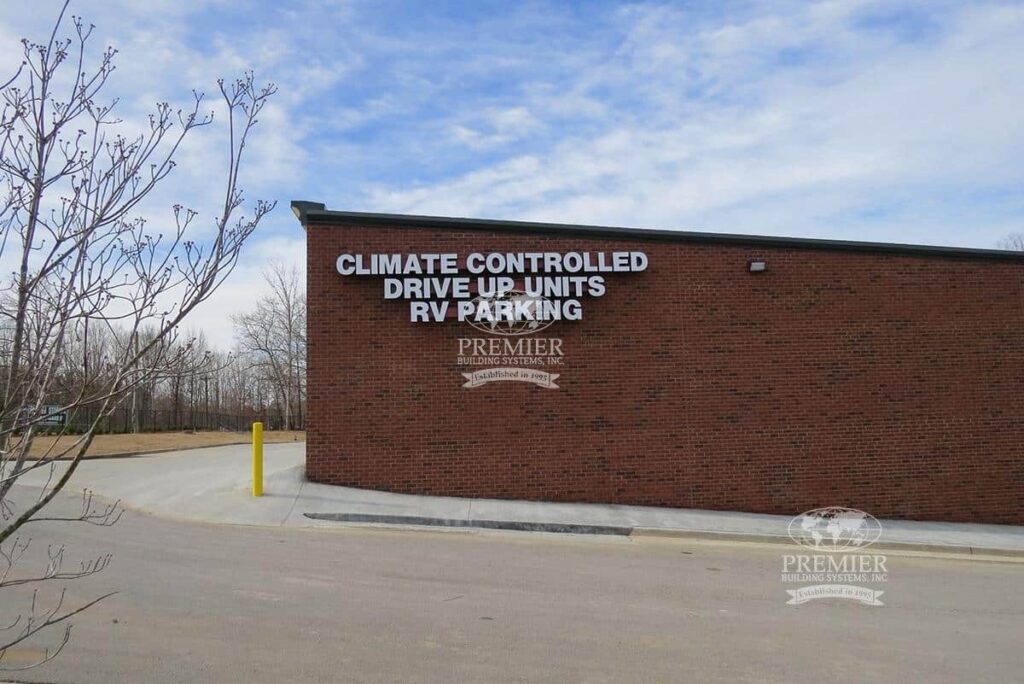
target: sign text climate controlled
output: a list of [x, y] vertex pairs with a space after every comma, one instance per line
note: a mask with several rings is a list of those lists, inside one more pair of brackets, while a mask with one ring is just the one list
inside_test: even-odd
[[648, 259], [644, 251], [617, 252], [512, 252], [470, 253], [463, 259], [455, 253], [375, 254], [342, 253], [337, 259], [336, 268], [342, 276], [383, 276], [383, 294], [385, 299], [401, 299], [409, 301], [411, 322], [440, 322], [453, 317], [460, 321], [489, 322], [512, 320], [552, 321], [581, 319], [583, 314], [581, 296], [600, 297], [606, 293], [605, 273], [639, 273], [647, 269]]

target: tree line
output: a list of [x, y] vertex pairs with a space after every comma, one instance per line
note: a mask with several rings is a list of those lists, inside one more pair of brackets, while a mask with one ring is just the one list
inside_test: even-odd
[[[258, 419], [269, 429], [304, 429], [306, 412], [306, 289], [297, 268], [276, 264], [267, 269], [263, 277], [270, 287], [268, 295], [258, 300], [251, 310], [232, 315], [235, 342], [232, 350], [215, 349], [202, 331], [186, 331], [167, 343], [161, 351], [162, 363], [146, 352], [135, 363], [141, 376], [125, 395], [121, 403], [98, 422], [99, 432], [144, 432], [164, 430], [244, 430]], [[74, 331], [66, 340], [44, 403], [60, 411], [41, 424], [40, 431], [66, 431], [74, 434], [88, 428], [101, 409], [100, 401], [75, 403], [75, 397], [100, 397], [120, 368], [111, 360], [127, 347], [144, 348], [158, 331], [146, 327], [133, 336], [116, 326], [100, 325], [86, 318], [73, 325]], [[9, 367], [15, 333], [9, 321], [0, 323], [0, 367]], [[33, 356], [33, 346], [46, 344], [45, 334], [23, 336], [26, 354]], [[62, 408], [73, 405], [71, 412]]]

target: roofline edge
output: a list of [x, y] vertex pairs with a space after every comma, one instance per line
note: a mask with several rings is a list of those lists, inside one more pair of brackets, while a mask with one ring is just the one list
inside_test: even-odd
[[311, 201], [297, 200], [291, 202], [291, 207], [304, 229], [313, 224], [386, 225], [401, 228], [455, 229], [598, 238], [629, 239], [645, 241], [717, 244], [740, 246], [877, 253], [935, 257], [978, 259], [1024, 263], [1024, 252], [1005, 250], [875, 242], [733, 234], [552, 223], [432, 216], [356, 212], [327, 210], [325, 204]]

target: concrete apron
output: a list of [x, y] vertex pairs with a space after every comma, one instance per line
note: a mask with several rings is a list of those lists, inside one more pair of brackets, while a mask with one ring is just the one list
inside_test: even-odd
[[[119, 500], [127, 507], [170, 518], [206, 522], [280, 527], [397, 526], [406, 529], [451, 529], [611, 535], [636, 539], [655, 538], [794, 545], [786, 532], [790, 517], [747, 513], [596, 504], [572, 504], [409, 495], [317, 484], [304, 480], [304, 443], [266, 445], [264, 497], [251, 497], [251, 458], [248, 445], [234, 445], [131, 458], [82, 462], [67, 489], [70, 494], [87, 488], [107, 500]], [[870, 547], [891, 552], [950, 555], [963, 559], [1024, 561], [1024, 526], [882, 520], [883, 538]], [[42, 486], [47, 479], [48, 468], [24, 478], [24, 484]]]

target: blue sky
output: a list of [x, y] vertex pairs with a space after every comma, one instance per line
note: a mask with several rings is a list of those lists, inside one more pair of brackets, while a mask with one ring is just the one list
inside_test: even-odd
[[[1024, 231], [1024, 2], [863, 1], [783, 2], [300, 2], [77, 0], [71, 9], [97, 25], [97, 43], [111, 43], [121, 50], [109, 94], [121, 96], [121, 113], [130, 124], [158, 99], [186, 103], [191, 87], [211, 91], [216, 77], [250, 68], [282, 89], [263, 119], [244, 180], [249, 196], [278, 199], [279, 207], [246, 250], [246, 262], [194, 322], [224, 346], [231, 342], [223, 311], [244, 308], [259, 287], [259, 272], [270, 259], [302, 264], [302, 233], [287, 206], [291, 199], [321, 200], [334, 209], [467, 216], [993, 248], [1006, 233]], [[223, 164], [217, 128], [200, 133], [184, 151], [181, 167], [147, 209], [158, 218], [175, 199], [212, 213], [216, 192], [202, 172]], [[0, 62], [9, 70], [17, 63], [18, 37], [40, 37], [61, 4], [56, 0], [6, 7], [0, 21]]]

